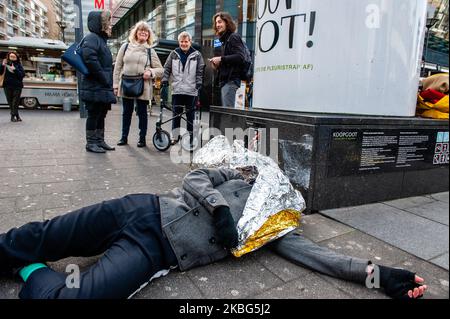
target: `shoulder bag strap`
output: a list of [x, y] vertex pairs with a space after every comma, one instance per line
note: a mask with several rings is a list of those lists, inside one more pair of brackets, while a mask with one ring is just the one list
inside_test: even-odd
[[152, 57], [151, 48], [150, 48], [148, 49], [147, 50], [147, 62], [144, 68], [144, 70], [147, 66], [148, 64], [151, 68], [152, 64]]

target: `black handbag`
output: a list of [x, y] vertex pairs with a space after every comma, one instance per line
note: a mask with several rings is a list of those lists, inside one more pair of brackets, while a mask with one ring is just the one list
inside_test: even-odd
[[122, 94], [126, 97], [138, 97], [142, 95], [144, 90], [144, 82], [143, 75], [141, 74], [139, 75], [132, 76], [126, 75], [122, 75]]
[[[122, 95], [126, 97], [138, 97], [142, 95], [144, 90], [144, 83], [143, 74], [133, 75], [127, 75], [123, 74], [122, 77]], [[150, 50], [149, 48], [147, 52], [148, 56], [147, 62], [149, 62], [150, 60], [150, 63], [146, 63], [145, 67], [150, 64], [151, 67], [151, 48]], [[128, 44], [127, 44], [124, 51], [124, 56], [127, 49], [128, 45]]]

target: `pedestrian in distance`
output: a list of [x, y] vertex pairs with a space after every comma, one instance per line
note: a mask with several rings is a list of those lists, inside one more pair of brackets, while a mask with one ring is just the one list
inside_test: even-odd
[[8, 104], [10, 108], [11, 122], [21, 122], [22, 120], [19, 114], [19, 107], [21, 94], [23, 86], [23, 80], [25, 73], [22, 64], [21, 64], [19, 55], [15, 52], [8, 52], [6, 57], [0, 65], [0, 76], [3, 82], [2, 84]]
[[164, 66], [164, 73], [161, 83], [161, 98], [167, 101], [168, 97], [169, 80], [172, 85], [172, 98], [173, 114], [174, 118], [172, 122], [172, 139], [171, 144], [173, 145], [180, 140], [180, 134], [181, 114], [184, 108], [186, 109], [187, 125], [187, 130], [190, 135], [190, 143], [192, 143], [193, 133], [193, 125], [195, 113], [195, 106], [197, 98], [199, 98], [199, 93], [203, 83], [203, 79], [205, 64], [202, 56], [200, 52], [192, 47], [192, 36], [187, 32], [181, 32], [178, 37], [179, 47], [172, 51], [169, 55]]
[[241, 84], [241, 70], [244, 65], [246, 54], [246, 49], [240, 35], [236, 32], [237, 27], [230, 14], [226, 12], [219, 12], [213, 16], [213, 24], [216, 35], [220, 36], [220, 41], [222, 45], [222, 52], [221, 56], [215, 57], [209, 59], [213, 68], [218, 70], [219, 84], [221, 88], [221, 94], [222, 106], [229, 107], [234, 107], [236, 92]]
[[[0, 235], [0, 275], [20, 276], [25, 282], [19, 294], [19, 298], [28, 299], [79, 298], [83, 299], [106, 298], [126, 298], [132, 296], [152, 280], [168, 273], [171, 269], [178, 268], [182, 271], [212, 263], [227, 257], [231, 249], [239, 243], [236, 225], [242, 214], [253, 185], [254, 177], [245, 173], [257, 171], [244, 167], [235, 169], [221, 168], [206, 168], [193, 170], [185, 176], [182, 186], [165, 195], [145, 194], [134, 194], [82, 208], [46, 221], [29, 223]], [[364, 284], [373, 272], [378, 275], [381, 288], [391, 297], [405, 299], [421, 297], [427, 289], [424, 279], [407, 270], [372, 264], [370, 260], [356, 258], [340, 254], [311, 242], [298, 233], [292, 231], [286, 235], [273, 241], [265, 246], [277, 254], [296, 264], [333, 277]], [[72, 256], [95, 256], [103, 253], [102, 257], [88, 269], [80, 273], [76, 287], [67, 286], [67, 275], [53, 270], [44, 263]]]
[[107, 45], [107, 39], [111, 36], [112, 28], [110, 11], [105, 10], [103, 11], [93, 11], [88, 14], [88, 28], [90, 32], [83, 40], [81, 44], [82, 56], [90, 74], [82, 76], [80, 91], [80, 98], [85, 104], [87, 112], [86, 129], [86, 150], [90, 152], [99, 153], [115, 150], [104, 141], [105, 125], [105, 120], [107, 113], [111, 108], [111, 104], [113, 104], [117, 101], [113, 91], [113, 84], [112, 55]]
[[[121, 137], [117, 145], [121, 146], [128, 144], [128, 138], [134, 106], [136, 102], [136, 112], [139, 119], [139, 139], [136, 147], [145, 147], [148, 122], [148, 114], [147, 110], [150, 102], [153, 96], [153, 82], [162, 76], [163, 68], [159, 58], [155, 50], [150, 48], [154, 41], [154, 35], [149, 25], [145, 21], [140, 21], [132, 28], [128, 38], [128, 42], [123, 44], [119, 50], [116, 58], [114, 70], [114, 81], [113, 85], [115, 95], [122, 98], [123, 113], [122, 114], [122, 132]], [[138, 96], [127, 96], [127, 92], [123, 88], [124, 76], [136, 76], [140, 82], [141, 88], [138, 93], [134, 93]]]

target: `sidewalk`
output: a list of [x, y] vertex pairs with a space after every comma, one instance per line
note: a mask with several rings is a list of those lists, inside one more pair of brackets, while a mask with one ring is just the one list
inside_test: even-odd
[[[9, 110], [0, 108], [0, 233], [31, 221], [41, 221], [87, 205], [137, 192], [164, 192], [178, 186], [190, 167], [186, 164], [175, 164], [170, 161], [169, 152], [157, 152], [151, 142], [156, 120], [156, 110], [149, 121], [148, 148], [137, 149], [137, 118], [133, 116], [129, 145], [104, 154], [87, 153], [84, 149], [85, 119], [80, 119], [78, 112], [63, 112], [59, 110], [21, 111], [22, 123], [9, 123]], [[367, 258], [386, 265], [403, 267], [415, 271], [425, 278], [430, 288], [425, 298], [449, 298], [448, 247], [449, 196], [446, 192], [437, 194], [368, 205], [326, 211], [303, 217], [300, 232], [317, 243], [342, 253]], [[263, 249], [235, 260], [231, 257], [217, 263], [185, 272], [173, 271], [165, 278], [157, 279], [137, 294], [134, 298], [284, 298], [367, 298], [372, 299], [387, 298], [384, 294], [358, 285], [318, 274], [297, 266]], [[120, 135], [121, 110], [116, 104], [106, 118], [106, 141], [115, 145]], [[0, 298], [12, 299], [17, 298], [21, 283], [0, 278]], [[78, 264], [83, 269], [96, 261], [97, 257], [85, 258], [69, 258], [50, 264], [55, 269], [64, 272], [67, 264]]]

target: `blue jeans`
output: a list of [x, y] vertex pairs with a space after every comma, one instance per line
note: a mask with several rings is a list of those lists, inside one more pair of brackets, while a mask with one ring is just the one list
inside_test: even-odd
[[80, 274], [79, 288], [68, 288], [66, 282], [67, 274], [57, 272], [49, 268], [41, 268], [32, 273], [19, 293], [19, 297], [24, 299], [59, 298], [78, 298], [85, 299], [108, 298], [125, 298], [129, 296], [150, 279], [157, 272], [177, 265], [177, 261], [168, 241], [162, 232], [158, 196], [150, 194], [135, 194], [107, 201], [80, 209], [44, 222], [33, 222], [0, 235], [0, 265], [7, 265], [11, 267], [18, 267], [37, 262], [55, 261], [71, 256], [94, 256], [104, 253], [98, 262]]
[[144, 141], [147, 133], [148, 121], [148, 116], [147, 109], [149, 102], [146, 100], [133, 99], [127, 98], [122, 98], [123, 109], [122, 120], [122, 139], [127, 140], [130, 128], [132, 116], [134, 109], [134, 101], [136, 100], [137, 108], [136, 112], [138, 116], [139, 120], [139, 140]]
[[223, 85], [221, 89], [221, 92], [222, 106], [226, 107], [230, 107], [234, 108], [235, 106], [235, 101], [236, 91], [238, 90], [239, 86], [236, 81], [230, 81]]

